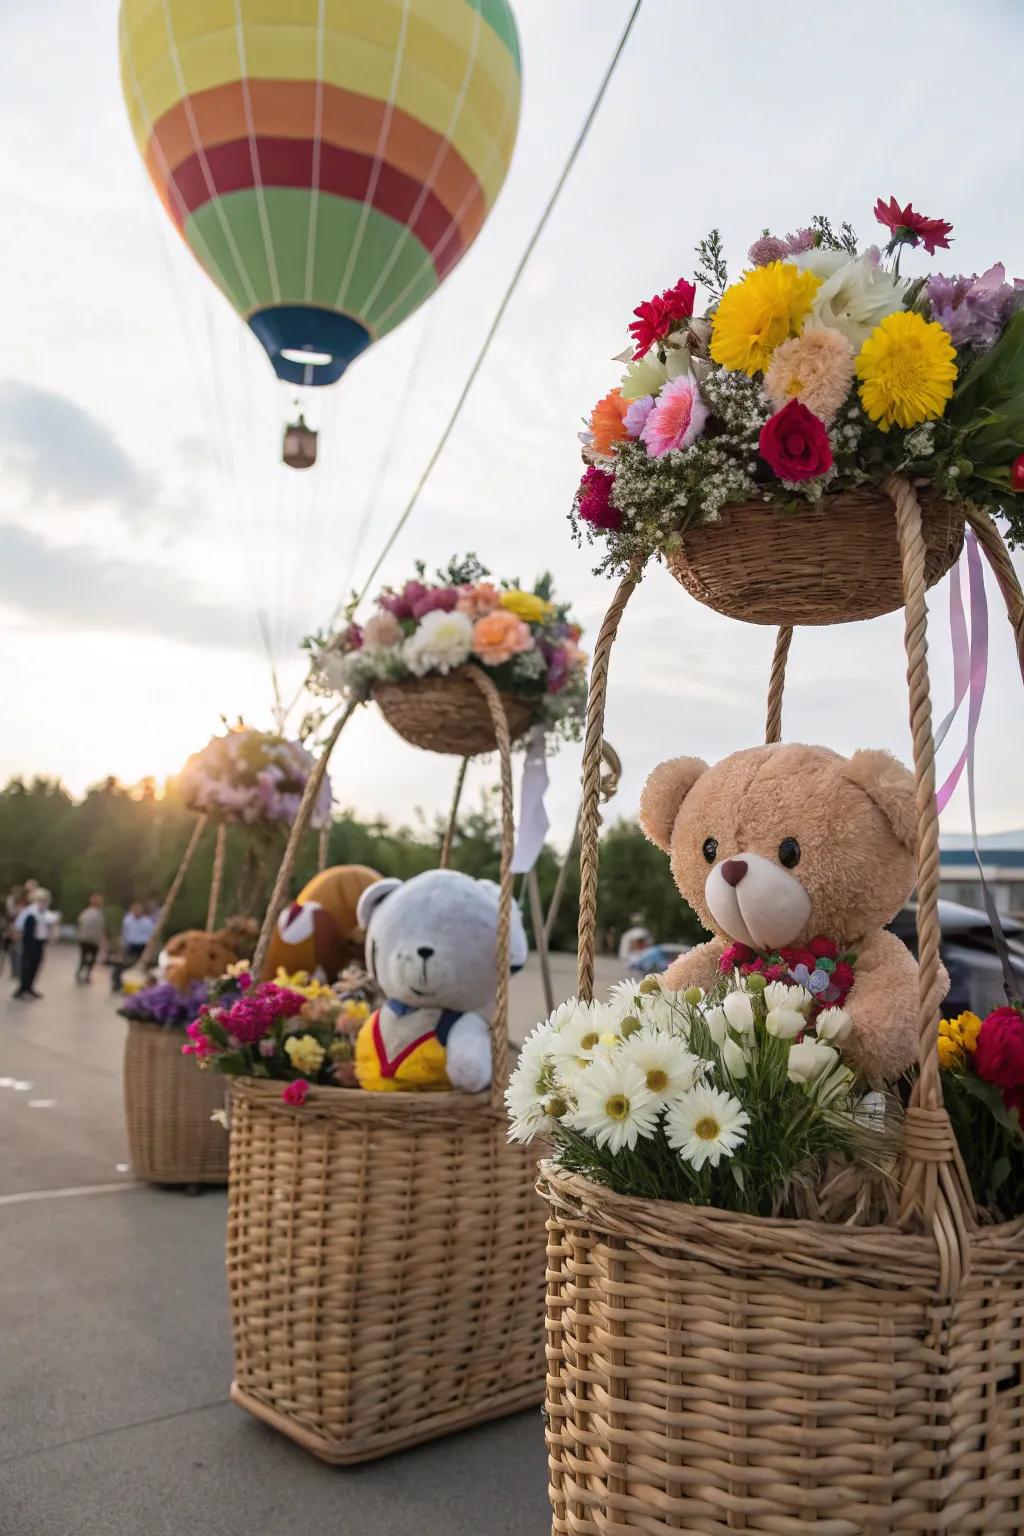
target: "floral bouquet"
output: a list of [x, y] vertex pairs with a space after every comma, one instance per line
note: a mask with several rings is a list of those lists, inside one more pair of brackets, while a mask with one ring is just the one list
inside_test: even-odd
[[210, 999], [187, 1028], [188, 1039], [182, 1053], [194, 1056], [201, 1067], [210, 1067], [227, 1075], [281, 1080], [283, 1102], [302, 1105], [313, 1083], [355, 1088], [354, 1051], [356, 1034], [370, 1015], [372, 988], [363, 974], [349, 973], [333, 988], [301, 972], [290, 975], [279, 969], [276, 981], [256, 984], [244, 960], [210, 986]]
[[[253, 828], [289, 827], [295, 818], [305, 785], [314, 764], [313, 756], [299, 743], [272, 733], [257, 731], [239, 723], [224, 735], [212, 738], [206, 747], [189, 758], [178, 780], [184, 800], [192, 809]], [[331, 788], [325, 777], [311, 815], [311, 826], [318, 828], [330, 824]]]
[[[749, 249], [747, 270], [730, 283], [718, 231], [699, 244], [697, 273], [636, 308], [621, 382], [596, 404], [581, 436], [587, 468], [574, 501], [573, 528], [607, 544], [600, 568], [618, 571], [680, 547], [686, 530], [718, 520], [725, 505], [757, 503], [783, 511], [824, 504], [826, 494], [877, 485], [894, 471], [929, 484], [937, 498], [1005, 515], [1010, 544], [1024, 540], [1024, 284], [1008, 280], [999, 262], [980, 275], [904, 274], [899, 267], [907, 248], [948, 249], [952, 225], [888, 200], [873, 210], [887, 244], [862, 247], [848, 223], [835, 230], [824, 216], [782, 238], [765, 230]], [[695, 312], [698, 283], [711, 295], [703, 313]]]
[[1020, 1118], [1024, 1105], [1024, 1008], [1018, 1003], [994, 1009], [984, 1020], [970, 1011], [940, 1022], [938, 1044], [944, 1101], [951, 1118], [977, 1206], [996, 1220], [1008, 1220], [1024, 1214], [1024, 1136]]
[[189, 983], [184, 992], [170, 982], [162, 982], [140, 988], [127, 997], [118, 1011], [121, 1016], [133, 1021], [150, 1023], [169, 1028], [184, 1028], [197, 1017], [208, 1000], [208, 984], [203, 980], [196, 980]]
[[665, 989], [657, 977], [619, 983], [606, 1003], [567, 1001], [526, 1040], [506, 1093], [513, 1141], [548, 1138], [558, 1163], [622, 1194], [711, 1205], [759, 1216], [793, 1212], [800, 1183], [817, 1183], [836, 1159], [878, 1172], [892, 1168], [899, 1147], [898, 1114], [881, 1093], [870, 1093], [840, 1055], [851, 1021], [839, 1006], [822, 1007], [808, 988], [734, 971], [705, 995], [697, 986], [678, 994]]
[[375, 600], [375, 612], [361, 625], [351, 622], [330, 640], [318, 636], [308, 643], [313, 655], [313, 681], [324, 691], [339, 691], [351, 699], [367, 700], [377, 684], [448, 676], [468, 662], [482, 667], [503, 696], [525, 702], [530, 718], [566, 739], [578, 739], [582, 728], [586, 693], [586, 656], [578, 646], [581, 630], [570, 618], [568, 606], [554, 601], [550, 576], [542, 576], [529, 591], [512, 581], [495, 585], [486, 569], [471, 555], [427, 579], [424, 564], [416, 564], [417, 575], [400, 589], [385, 588]]

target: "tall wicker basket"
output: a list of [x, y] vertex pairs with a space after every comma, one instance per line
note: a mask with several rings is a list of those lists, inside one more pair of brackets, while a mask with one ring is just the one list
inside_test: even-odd
[[511, 766], [508, 729], [500, 697], [484, 673], [471, 669], [491, 714], [501, 758], [502, 854], [497, 954], [498, 994], [492, 1027], [493, 1073], [490, 1093], [471, 1096], [457, 1093], [381, 1094], [338, 1088], [314, 1088], [299, 1108], [282, 1103], [281, 1084], [233, 1081], [227, 1260], [236, 1365], [232, 1399], [329, 1463], [356, 1463], [541, 1402], [544, 1392], [544, 1218], [534, 1192], [536, 1161], [526, 1149], [508, 1146], [502, 1096], [507, 1070], [508, 965], [512, 883]]
[[[548, 1204], [548, 1441], [554, 1536], [657, 1536], [666, 1532], [906, 1536], [910, 1533], [1021, 1532], [1024, 1524], [1024, 1221], [979, 1227], [942, 1096], [936, 1049], [938, 851], [932, 733], [926, 655], [926, 552], [919, 501], [908, 481], [889, 481], [902, 559], [910, 701], [919, 822], [920, 1077], [907, 1116], [902, 1212], [898, 1226], [854, 1229], [807, 1221], [758, 1219], [690, 1205], [624, 1198], [545, 1163], [540, 1186]], [[595, 649], [585, 751], [579, 993], [592, 996], [598, 815], [596, 788], [609, 654], [625, 603], [637, 581], [634, 573], [619, 586]], [[987, 519], [971, 519], [1007, 598], [1019, 652], [1024, 658], [1024, 599], [998, 536]], [[782, 679], [789, 632], [781, 631], [769, 700], [768, 740], [780, 740]]]
[[225, 1105], [225, 1081], [212, 1073], [200, 1073], [191, 1060], [182, 1056], [182, 1031], [133, 1020], [128, 1023], [124, 1059], [123, 1079], [126, 1128], [131, 1165], [138, 1178], [158, 1184], [226, 1184], [228, 1179], [228, 1137], [222, 1125], [211, 1120], [212, 1114]]

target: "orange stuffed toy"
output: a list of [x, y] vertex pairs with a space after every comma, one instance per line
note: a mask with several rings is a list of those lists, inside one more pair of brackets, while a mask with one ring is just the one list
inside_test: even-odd
[[290, 974], [301, 970], [333, 983], [345, 967], [362, 959], [364, 932], [356, 916], [358, 900], [363, 891], [382, 877], [377, 871], [362, 865], [343, 865], [327, 869], [310, 880], [292, 903], [281, 911], [270, 941], [261, 979], [273, 979], [280, 967]]
[[229, 927], [215, 932], [200, 930], [185, 930], [169, 939], [160, 954], [158, 968], [161, 979], [185, 991], [192, 981], [221, 975], [241, 957], [232, 940], [232, 933]]

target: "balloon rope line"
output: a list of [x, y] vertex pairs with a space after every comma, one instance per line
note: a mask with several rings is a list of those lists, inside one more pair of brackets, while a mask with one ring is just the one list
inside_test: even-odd
[[352, 607], [352, 613], [360, 605], [414, 509], [457, 423], [485, 359], [535, 248], [544, 231], [587, 138], [616, 70], [644, 1], [636, 0], [565, 164], [520, 258], [444, 429], [419, 478], [407, 503], [372, 567]]

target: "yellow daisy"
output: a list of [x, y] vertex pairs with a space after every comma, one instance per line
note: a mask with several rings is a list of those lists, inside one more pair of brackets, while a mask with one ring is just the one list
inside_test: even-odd
[[885, 432], [895, 424], [906, 429], [941, 416], [953, 390], [957, 374], [954, 349], [948, 332], [937, 322], [928, 322], [915, 312], [898, 311], [884, 318], [862, 345], [855, 370], [861, 382], [860, 397], [867, 415]]
[[713, 319], [710, 352], [713, 359], [725, 368], [752, 375], [767, 368], [776, 347], [799, 332], [801, 324], [809, 312], [821, 279], [810, 271], [802, 270], [792, 263], [776, 261], [752, 270], [725, 291]]

